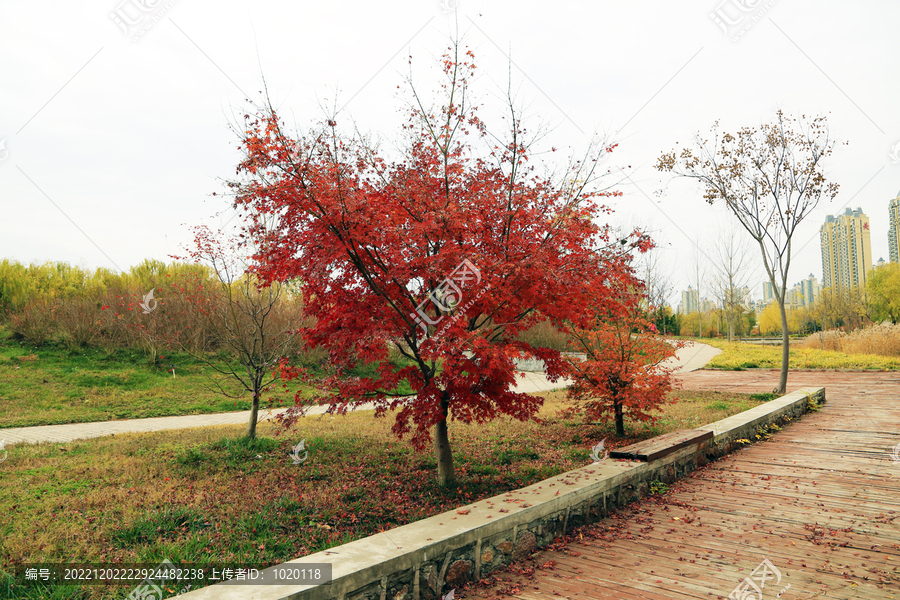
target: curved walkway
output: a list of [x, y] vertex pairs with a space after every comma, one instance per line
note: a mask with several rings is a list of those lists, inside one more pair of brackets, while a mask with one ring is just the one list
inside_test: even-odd
[[[137, 419], [53, 425], [0, 429], [0, 440], [5, 440], [6, 445], [21, 443], [59, 443], [125, 433], [133, 433], [227, 425], [246, 425], [250, 417], [250, 410], [237, 412], [217, 413]], [[543, 373], [520, 373], [521, 377], [516, 386], [517, 391], [527, 393], [547, 391], [568, 385], [564, 380], [551, 384]], [[279, 408], [270, 410], [260, 410], [259, 422], [272, 419], [287, 408]], [[309, 409], [306, 413], [312, 415], [324, 413], [327, 407], [317, 406]], [[355, 410], [371, 410], [373, 405], [363, 405]]]
[[676, 351], [676, 356], [664, 364], [675, 367], [675, 374], [681, 374], [691, 372], [701, 369], [712, 360], [712, 358], [721, 353], [722, 350], [703, 343], [693, 342], [688, 342], [684, 347]]
[[[8, 445], [20, 443], [59, 443], [125, 433], [132, 433], [226, 425], [240, 425], [248, 423], [250, 411], [108, 421], [0, 429], [0, 438]], [[693, 343], [679, 351], [673, 362], [679, 373], [701, 368], [720, 351], [704, 344]], [[543, 372], [520, 372], [515, 391], [522, 393], [533, 393], [566, 387], [572, 382], [564, 379], [551, 383]], [[260, 421], [268, 420], [287, 409], [281, 408], [260, 412]], [[320, 414], [325, 412], [326, 407], [313, 407], [306, 414]], [[372, 405], [364, 405], [356, 410], [372, 409]]]

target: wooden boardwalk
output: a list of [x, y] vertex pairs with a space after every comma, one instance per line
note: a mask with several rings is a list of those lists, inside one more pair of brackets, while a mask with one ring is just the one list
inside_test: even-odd
[[[900, 464], [891, 458], [892, 449], [900, 443], [900, 373], [828, 373], [798, 372], [790, 374], [788, 390], [808, 385], [825, 386], [827, 402], [819, 412], [809, 414], [775, 434], [769, 441], [749, 446], [694, 473], [673, 485], [670, 493], [645, 499], [598, 523], [582, 529], [557, 549], [538, 552], [529, 561], [494, 575], [492, 584], [473, 587], [465, 593], [464, 598], [512, 597], [527, 600], [570, 598], [609, 600], [720, 598], [750, 600], [824, 598], [900, 599]], [[771, 391], [777, 381], [777, 371], [726, 372], [700, 371], [683, 376], [684, 388], [744, 391]]]

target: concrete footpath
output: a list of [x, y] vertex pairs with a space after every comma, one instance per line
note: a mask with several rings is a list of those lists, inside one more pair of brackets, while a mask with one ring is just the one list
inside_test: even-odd
[[675, 367], [675, 374], [691, 372], [702, 368], [711, 361], [714, 357], [723, 351], [706, 344], [694, 342], [688, 342], [684, 347], [676, 351], [676, 356], [665, 363]]
[[[58, 443], [124, 433], [145, 432], [225, 425], [243, 425], [247, 423], [250, 415], [249, 411], [124, 420], [0, 429], [0, 438], [7, 445], [22, 443]], [[702, 368], [710, 359], [721, 351], [704, 344], [693, 343], [679, 351], [671, 362], [676, 368], [676, 373], [687, 372]], [[551, 383], [542, 372], [517, 372], [515, 391], [522, 393], [534, 393], [567, 387], [572, 381], [562, 379]], [[260, 411], [260, 422], [272, 419], [286, 408]], [[318, 406], [310, 409], [307, 413], [312, 415], [325, 413], [326, 407]], [[373, 405], [364, 405], [355, 410], [371, 410]]]

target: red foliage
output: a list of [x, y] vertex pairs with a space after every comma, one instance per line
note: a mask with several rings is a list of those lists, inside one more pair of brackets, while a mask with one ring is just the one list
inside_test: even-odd
[[584, 362], [572, 359], [573, 383], [568, 392], [585, 410], [585, 417], [590, 420], [603, 419], [608, 413], [614, 416], [618, 435], [624, 435], [624, 416], [640, 421], [652, 420], [651, 412], [666, 401], [668, 392], [673, 389], [672, 368], [662, 364], [684, 345], [683, 341], [668, 342], [657, 334], [655, 327], [643, 311], [640, 302], [642, 296], [632, 291], [622, 291], [620, 303], [601, 308], [595, 312], [593, 326], [587, 329], [578, 328], [573, 332], [574, 346], [586, 355]]
[[[431, 428], [453, 418], [466, 422], [483, 422], [505, 414], [524, 421], [534, 417], [542, 400], [512, 391], [515, 357], [530, 355], [545, 360], [550, 377], [563, 376], [566, 366], [558, 352], [515, 341], [518, 333], [545, 318], [562, 328], [564, 322], [582, 322], [588, 297], [601, 305], [612, 301], [603, 282], [617, 279], [623, 253], [649, 242], [640, 236], [609, 242], [607, 229], [595, 223], [610, 210], [598, 203], [600, 197], [618, 193], [589, 191], [597, 161], [575, 162], [561, 179], [540, 177], [529, 163], [525, 132], [515, 113], [508, 145], [491, 145], [479, 156], [469, 140], [483, 140], [486, 129], [467, 100], [468, 79], [474, 67], [471, 52], [460, 58], [452, 50], [441, 62], [447, 78], [445, 104], [437, 114], [414, 109], [403, 133], [407, 149], [401, 158], [391, 161], [365, 137], [341, 134], [333, 119], [304, 135], [289, 136], [271, 105], [246, 121], [242, 142], [246, 156], [237, 169], [241, 179], [231, 182], [238, 208], [250, 215], [248, 234], [260, 242], [259, 274], [269, 281], [296, 279], [302, 283], [307, 312], [317, 323], [302, 332], [311, 344], [326, 346], [338, 373], [323, 383], [327, 392], [318, 399], [340, 413], [360, 402], [375, 401], [377, 415], [397, 409], [393, 431], [399, 436], [411, 433], [412, 444], [421, 449], [431, 440]], [[377, 377], [348, 380], [340, 371], [360, 361], [383, 361]], [[398, 370], [386, 360], [390, 344], [395, 344], [411, 364]], [[404, 378], [418, 394], [414, 401], [390, 395]], [[301, 376], [303, 372], [285, 366], [284, 376]]]

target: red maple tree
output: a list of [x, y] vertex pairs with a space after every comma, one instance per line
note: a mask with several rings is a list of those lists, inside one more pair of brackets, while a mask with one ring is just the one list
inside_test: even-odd
[[[598, 156], [613, 149], [601, 146], [585, 160], [571, 162], [559, 178], [541, 177], [530, 162], [528, 135], [510, 101], [509, 132], [505, 142], [489, 135], [470, 100], [469, 82], [475, 67], [472, 54], [453, 45], [441, 61], [445, 79], [440, 109], [428, 110], [413, 86], [409, 121], [401, 134], [406, 146], [401, 157], [390, 159], [364, 135], [341, 133], [333, 116], [303, 134], [289, 135], [271, 104], [246, 117], [241, 137], [245, 155], [232, 186], [236, 207], [249, 216], [249, 235], [261, 237], [258, 272], [266, 281], [300, 280], [308, 312], [317, 324], [302, 331], [308, 342], [328, 348], [335, 375], [316, 382], [324, 391], [316, 400], [340, 414], [364, 402], [375, 402], [376, 417], [395, 410], [394, 432], [401, 437], [409, 433], [415, 449], [422, 449], [433, 439], [440, 484], [452, 484], [455, 479], [447, 426], [448, 419], [481, 423], [505, 414], [521, 421], [535, 417], [543, 399], [511, 390], [515, 380], [514, 359], [525, 355], [545, 360], [550, 379], [564, 375], [567, 365], [558, 352], [517, 341], [517, 333], [546, 318], [558, 326], [583, 320], [587, 298], [601, 304], [616, 300], [603, 292], [606, 281], [619, 278], [618, 264], [627, 249], [649, 243], [640, 235], [611, 242], [608, 229], [596, 223], [609, 210], [598, 201], [617, 192], [596, 190]], [[346, 369], [360, 362], [381, 362], [376, 376], [347, 378]], [[405, 378], [417, 395], [402, 398], [393, 391]], [[397, 348], [406, 364], [396, 368], [387, 360], [389, 348]], [[298, 397], [287, 425], [311, 402]], [[284, 367], [285, 376], [303, 376], [302, 370]]]
[[665, 402], [675, 383], [672, 377], [673, 368], [664, 362], [684, 345], [684, 341], [668, 341], [661, 337], [642, 306], [643, 295], [637, 281], [620, 288], [619, 303], [606, 303], [593, 311], [592, 324], [588, 327], [575, 327], [571, 336], [573, 349], [584, 354], [584, 360], [571, 359], [573, 384], [568, 388], [568, 394], [583, 410], [587, 420], [600, 420], [610, 415], [614, 417], [617, 435], [624, 436], [624, 417], [642, 422], [653, 419], [652, 411], [657, 409]]

